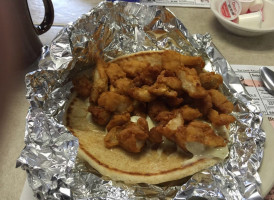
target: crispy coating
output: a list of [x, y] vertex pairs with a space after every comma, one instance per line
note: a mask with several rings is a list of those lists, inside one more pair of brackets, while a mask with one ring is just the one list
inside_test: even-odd
[[119, 66], [121, 66], [121, 67], [128, 77], [134, 78], [135, 77], [139, 75], [145, 68], [149, 66], [149, 63], [145, 61], [134, 60], [130, 59], [132, 60], [125, 60], [118, 62]]
[[130, 122], [130, 115], [129, 113], [126, 113], [122, 114], [118, 114], [114, 115], [107, 125], [106, 127], [107, 131], [110, 131], [113, 127], [117, 126], [121, 126], [129, 122]]
[[86, 98], [90, 96], [92, 85], [91, 81], [85, 76], [84, 76], [76, 78], [72, 81], [74, 86], [74, 88], [77, 94], [78, 95], [83, 98]]
[[150, 93], [156, 96], [173, 97], [177, 97], [178, 93], [174, 90], [170, 89], [167, 85], [161, 83], [157, 83], [156, 81], [156, 83], [149, 87], [148, 89], [149, 93]]
[[139, 73], [133, 80], [134, 85], [138, 87], [140, 87], [144, 85], [153, 85], [161, 71], [161, 67], [157, 66], [149, 66], [145, 68], [144, 69], [144, 70]]
[[208, 114], [208, 116], [207, 116], [211, 123], [212, 121], [213, 125], [217, 126], [228, 125], [231, 123], [232, 123], [236, 120], [232, 115], [226, 114], [219, 114], [216, 110], [212, 109], [211, 109]]
[[133, 81], [131, 79], [127, 78], [121, 78], [117, 80], [116, 80], [113, 85], [112, 91], [116, 91], [114, 92], [124, 95], [128, 95], [130, 90], [130, 89], [134, 87]]
[[123, 127], [123, 129], [118, 135], [117, 133], [117, 138], [119, 142], [119, 146], [120, 146], [124, 149], [129, 152], [136, 153], [140, 152], [145, 144], [145, 142], [148, 137], [148, 125], [145, 119], [141, 118], [139, 118], [137, 122], [138, 123], [128, 123], [127, 126]]
[[90, 105], [88, 109], [88, 110], [92, 115], [92, 120], [96, 123], [102, 126], [103, 126], [107, 125], [111, 117], [111, 112], [110, 112], [106, 110], [102, 107], [98, 106]]
[[114, 84], [116, 80], [123, 78], [127, 77], [126, 76], [126, 74], [118, 64], [113, 63], [109, 63], [106, 68], [105, 70], [107, 75], [109, 79], [111, 84]]
[[231, 103], [233, 102], [228, 101], [228, 100], [222, 93], [217, 90], [211, 89], [210, 91], [209, 89], [209, 93], [212, 99], [212, 102], [213, 104], [217, 109], [219, 111], [222, 113], [228, 114], [232, 112], [234, 108], [233, 104]]
[[162, 143], [163, 139], [161, 132], [160, 133], [157, 129], [159, 128], [157, 128], [158, 126], [151, 128], [148, 134], [149, 136], [148, 138], [150, 142], [154, 145], [154, 144], [158, 144]]
[[131, 88], [128, 93], [131, 98], [132, 96], [132, 98], [142, 102], [150, 102], [154, 100], [155, 98], [155, 97], [149, 90], [149, 86], [145, 85], [140, 88], [138, 87]]
[[104, 143], [105, 147], [110, 148], [112, 148], [119, 145], [119, 140], [118, 142], [117, 136], [121, 131], [124, 128], [120, 126], [115, 126], [117, 127], [113, 127], [110, 131], [109, 130], [106, 136], [104, 138]]
[[173, 90], [178, 91], [182, 90], [182, 85], [181, 80], [180, 80], [177, 78], [175, 73], [170, 71], [164, 70], [163, 70], [159, 76], [157, 78], [157, 83], [164, 84], [168, 87]]
[[223, 83], [223, 79], [221, 75], [217, 74], [214, 72], [202, 72], [204, 73], [200, 73], [199, 76], [202, 86], [203, 87], [208, 90], [211, 89], [218, 89], [221, 84]]
[[121, 113], [128, 112], [132, 112], [133, 110], [133, 104], [132, 106], [133, 101], [128, 97], [114, 92], [108, 91], [110, 92], [105, 92], [101, 94], [98, 100], [98, 105], [101, 107], [105, 108], [107, 111]]
[[213, 107], [212, 100], [211, 96], [208, 93], [207, 96], [205, 98], [201, 99], [195, 99], [190, 102], [191, 105], [196, 108], [202, 113], [205, 118], [212, 107]]
[[150, 118], [154, 121], [156, 121], [156, 117], [159, 113], [164, 111], [168, 111], [168, 108], [164, 102], [160, 100], [155, 100], [157, 101], [150, 102], [148, 105], [148, 114]]
[[177, 71], [177, 75], [178, 77], [181, 81], [183, 90], [187, 92], [189, 96], [195, 99], [199, 99], [204, 98], [207, 94], [207, 92], [201, 85], [199, 77], [195, 69], [193, 68], [187, 68], [185, 67], [180, 70]]
[[191, 121], [195, 119], [199, 118], [203, 115], [202, 114], [197, 108], [193, 108], [187, 105], [184, 106], [179, 109], [179, 111], [182, 115], [182, 118], [187, 121]]
[[209, 147], [222, 147], [226, 146], [226, 143], [224, 138], [218, 135], [216, 135], [214, 131], [210, 125], [201, 121], [192, 121], [186, 128], [184, 133], [181, 134], [185, 134], [185, 142], [196, 142], [201, 143]]
[[179, 106], [183, 103], [184, 99], [181, 97], [164, 97], [163, 99], [166, 101], [169, 106], [175, 108]]
[[97, 103], [97, 101], [100, 95], [101, 94], [106, 91], [108, 90], [108, 78], [106, 73], [105, 72], [105, 67], [107, 64], [101, 59], [97, 59], [96, 63], [96, 67], [93, 73], [92, 78], [93, 79], [91, 92], [89, 100], [93, 103]]

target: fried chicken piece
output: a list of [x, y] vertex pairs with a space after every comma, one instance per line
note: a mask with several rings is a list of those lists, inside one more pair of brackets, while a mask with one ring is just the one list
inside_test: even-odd
[[129, 122], [130, 122], [130, 115], [129, 113], [125, 113], [123, 114], [119, 114], [113, 115], [113, 116], [109, 122], [106, 127], [107, 131], [110, 131], [113, 127], [117, 126], [121, 126]]
[[111, 90], [116, 92], [117, 93], [124, 95], [128, 95], [128, 91], [132, 88], [134, 87], [133, 81], [131, 79], [127, 78], [123, 78], [116, 80], [113, 85], [114, 87], [111, 88]]
[[103, 92], [100, 96], [98, 100], [98, 105], [106, 109], [107, 111], [121, 113], [128, 112], [132, 112], [133, 110], [133, 102], [129, 97], [113, 92], [109, 91], [107, 92]]
[[173, 97], [177, 97], [178, 93], [175, 91], [171, 89], [166, 85], [165, 84], [159, 83], [156, 82], [156, 83], [149, 87], [148, 91], [152, 94], [158, 96]]
[[[179, 112], [175, 114], [174, 112], [170, 112], [165, 114], [168, 114], [166, 115], [162, 115], [161, 114], [161, 113], [156, 117], [162, 117], [161, 120], [161, 122], [153, 131], [158, 133], [157, 134], [160, 134], [165, 137], [169, 140], [175, 142], [175, 136], [176, 132], [179, 128], [180, 127], [184, 125], [184, 121], [180, 113]], [[162, 112], [162, 113], [163, 114], [166, 112]]]
[[149, 66], [145, 68], [144, 67], [143, 71], [139, 72], [141, 73], [133, 79], [133, 84], [134, 82], [135, 86], [140, 87], [144, 85], [153, 85], [161, 71], [161, 67], [157, 66]]
[[113, 127], [107, 134], [104, 138], [104, 143], [105, 147], [110, 148], [112, 148], [116, 146], [119, 146], [119, 142], [117, 138], [117, 135], [124, 129], [120, 126], [115, 126], [117, 127]]
[[226, 142], [224, 138], [216, 134], [215, 133], [211, 126], [201, 121], [192, 121], [190, 124], [185, 127], [179, 127], [175, 135], [175, 140], [176, 144], [184, 150], [187, 151], [186, 147], [186, 143], [191, 142], [195, 142], [203, 144], [206, 146], [211, 147], [222, 147], [226, 146]]
[[136, 153], [140, 152], [145, 144], [145, 142], [148, 137], [148, 131], [149, 133], [147, 121], [143, 118], [139, 118], [136, 124], [132, 122], [127, 124], [119, 134], [117, 134], [117, 138], [119, 142], [119, 146], [120, 146], [124, 149], [129, 152]]
[[211, 109], [208, 114], [207, 118], [211, 121], [213, 125], [217, 126], [228, 125], [231, 123], [233, 123], [236, 119], [232, 115], [224, 114], [219, 114], [216, 110], [212, 109]]
[[108, 78], [106, 72], [105, 74], [105, 69], [104, 69], [107, 64], [101, 59], [98, 58], [96, 62], [96, 67], [94, 71], [93, 72], [93, 79], [91, 92], [89, 100], [91, 101], [89, 102], [97, 103], [97, 101], [100, 95], [101, 94], [106, 91], [108, 90]]
[[107, 125], [111, 117], [111, 115], [112, 113], [108, 111], [101, 107], [97, 106], [90, 105], [88, 108], [88, 110], [92, 115], [92, 120], [99, 125], [103, 126]]
[[106, 68], [105, 70], [107, 75], [109, 79], [111, 84], [114, 84], [116, 80], [123, 78], [127, 77], [126, 76], [126, 74], [118, 64], [114, 63], [109, 63]]
[[177, 107], [179, 106], [183, 103], [184, 99], [180, 97], [166, 97], [164, 98], [163, 98], [167, 103], [170, 107]]
[[146, 118], [147, 116], [147, 104], [143, 102], [136, 101], [132, 104], [134, 105], [134, 109], [132, 113], [132, 115], [137, 116], [141, 116], [139, 117]]
[[131, 98], [132, 96], [132, 98], [142, 102], [150, 102], [154, 100], [155, 98], [155, 96], [151, 93], [149, 91], [149, 86], [145, 85], [140, 88], [136, 87], [130, 89], [128, 93]]
[[212, 99], [213, 106], [214, 105], [217, 109], [217, 110], [221, 112], [221, 113], [228, 114], [232, 112], [234, 108], [234, 104], [233, 106], [232, 102], [228, 101], [228, 100], [222, 93], [217, 90], [213, 89], [212, 89], [208, 91], [210, 92], [209, 93]]
[[129, 60], [125, 60], [117, 62], [118, 65], [121, 66], [121, 67], [128, 77], [133, 78], [134, 78], [140, 74], [145, 68], [149, 66], [149, 63], [145, 61], [141, 61], [132, 59], [127, 59]]
[[181, 81], [183, 90], [187, 92], [190, 97], [198, 99], [204, 98], [207, 94], [207, 92], [201, 85], [199, 77], [195, 69], [191, 68], [187, 68], [185, 67], [180, 70], [177, 71], [177, 76]]
[[202, 86], [203, 87], [208, 90], [211, 89], [218, 89], [221, 84], [223, 83], [223, 79], [221, 75], [217, 74], [214, 72], [202, 72], [204, 73], [200, 73], [199, 75]]
[[204, 69], [205, 64], [204, 59], [203, 61], [202, 57], [198, 57], [183, 55], [177, 52], [171, 50], [167, 50], [163, 52], [162, 57], [162, 63], [165, 69], [167, 69], [176, 72], [180, 67], [185, 66], [197, 69], [198, 72], [202, 71], [203, 67]]
[[183, 90], [182, 89], [182, 85], [181, 80], [180, 80], [177, 78], [175, 73], [170, 71], [165, 70], [163, 71], [162, 71], [160, 75], [157, 78], [157, 83], [165, 84], [167, 86], [171, 89], [177, 91]]
[[179, 109], [179, 111], [182, 115], [183, 119], [187, 121], [191, 121], [198, 118], [202, 116], [202, 114], [197, 108], [193, 108], [187, 105], [184, 106]]
[[160, 100], [155, 100], [157, 101], [150, 102], [148, 105], [148, 114], [150, 118], [154, 121], [156, 121], [156, 119], [155, 119], [157, 115], [161, 112], [166, 111], [168, 111], [168, 109], [165, 103], [164, 102]]
[[198, 110], [202, 113], [205, 118], [212, 107], [213, 107], [212, 100], [211, 96], [208, 93], [207, 96], [205, 98], [201, 99], [192, 99], [192, 102], [189, 102], [191, 106], [196, 107], [194, 108], [198, 108]]
[[157, 129], [157, 125], [156, 127], [151, 128], [148, 135], [150, 136], [148, 138], [149, 140], [152, 144], [153, 145], [162, 143], [163, 140], [162, 135]]
[[204, 144], [205, 146], [212, 147], [222, 147], [226, 146], [226, 143], [224, 138], [216, 134], [215, 133], [211, 126], [201, 121], [192, 121], [186, 128], [184, 133], [187, 135], [185, 136], [186, 142], [196, 142]]
[[81, 76], [83, 77], [79, 77], [73, 80], [72, 82], [74, 86], [74, 88], [77, 94], [78, 95], [83, 98], [86, 98], [90, 96], [92, 85], [91, 81], [85, 76]]
[[159, 122], [162, 124], [166, 125], [171, 119], [175, 118], [176, 114], [176, 113], [169, 111], [161, 111], [154, 119], [154, 121]]

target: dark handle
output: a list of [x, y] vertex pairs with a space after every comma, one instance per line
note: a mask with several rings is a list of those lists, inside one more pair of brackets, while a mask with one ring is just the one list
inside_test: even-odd
[[43, 20], [41, 24], [35, 27], [35, 29], [38, 35], [40, 35], [44, 33], [49, 30], [53, 23], [54, 17], [54, 10], [53, 5], [51, 0], [43, 0], [43, 2], [45, 9], [45, 15]]

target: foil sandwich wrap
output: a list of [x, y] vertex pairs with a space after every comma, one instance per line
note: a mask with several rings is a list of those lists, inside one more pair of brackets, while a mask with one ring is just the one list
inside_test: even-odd
[[[149, 6], [136, 3], [120, 2], [101, 2], [98, 6], [61, 30], [49, 46], [44, 46], [42, 56], [37, 70], [26, 74], [27, 99], [29, 100], [30, 106], [26, 119], [25, 146], [15, 165], [27, 171], [28, 181], [37, 199], [154, 199], [171, 199], [178, 200], [189, 199], [193, 197], [202, 197], [208, 199], [260, 199], [260, 178], [258, 172], [263, 156], [265, 133], [261, 130], [262, 115], [253, 102], [226, 60], [212, 42], [209, 34], [201, 35], [197, 34], [191, 35], [181, 21], [165, 7]], [[224, 81], [222, 90], [234, 104], [237, 111], [232, 114], [238, 119], [230, 127], [229, 157], [221, 163], [195, 174], [187, 182], [167, 185], [158, 185], [142, 184], [130, 185], [106, 179], [88, 165], [77, 158], [78, 140], [66, 128], [63, 124], [64, 112], [70, 96], [72, 85], [70, 77], [76, 72], [82, 70], [81, 62], [86, 59], [83, 53], [87, 47], [88, 42], [100, 47], [107, 61], [122, 55], [142, 51], [170, 49], [186, 54], [203, 56], [206, 62], [205, 69], [222, 74]]]

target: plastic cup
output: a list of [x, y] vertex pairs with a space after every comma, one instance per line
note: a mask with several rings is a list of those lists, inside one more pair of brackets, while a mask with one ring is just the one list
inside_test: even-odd
[[263, 0], [255, 0], [250, 4], [249, 9], [251, 12], [255, 12], [259, 11], [263, 8], [264, 2], [263, 4]]
[[246, 14], [249, 9], [249, 8], [251, 4], [252, 3], [256, 0], [240, 0], [240, 1], [242, 8], [240, 15], [241, 14]]
[[242, 26], [242, 27], [251, 28], [261, 28], [262, 22], [262, 13], [263, 12], [260, 11], [256, 12], [240, 15], [238, 19], [238, 24]]
[[241, 4], [239, 1], [240, 0], [221, 0], [219, 6], [219, 10], [218, 10], [221, 15], [227, 19], [232, 21], [233, 20], [237, 18], [240, 14], [242, 9]]

